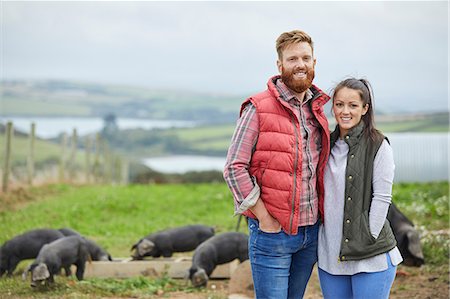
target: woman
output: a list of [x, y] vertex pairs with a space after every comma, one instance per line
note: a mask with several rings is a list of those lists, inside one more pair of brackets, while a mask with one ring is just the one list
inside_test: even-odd
[[389, 292], [395, 277], [396, 267], [402, 260], [393, 234], [386, 217], [390, 203], [394, 173], [393, 153], [388, 141], [374, 126], [373, 98], [369, 82], [363, 79], [350, 78], [339, 83], [335, 88], [332, 101], [332, 109], [337, 122], [336, 130], [331, 134], [331, 151], [324, 178], [325, 182], [324, 224], [319, 229], [318, 262], [320, 282], [324, 298], [373, 298], [380, 299], [389, 297]]

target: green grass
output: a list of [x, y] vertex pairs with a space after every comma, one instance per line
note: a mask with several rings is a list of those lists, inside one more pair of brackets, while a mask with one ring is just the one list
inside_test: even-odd
[[449, 263], [450, 248], [449, 229], [449, 182], [441, 182], [440, 183], [406, 184], [400, 184], [394, 185], [393, 192], [393, 200], [400, 210], [410, 219], [414, 222], [415, 226], [421, 234], [421, 241], [425, 259], [425, 263], [435, 265], [443, 265]]
[[[122, 257], [129, 256], [129, 249], [135, 241], [153, 231], [187, 224], [200, 223], [215, 226], [218, 232], [233, 230], [237, 220], [233, 215], [233, 203], [231, 195], [226, 185], [222, 183], [215, 184], [194, 184], [110, 186], [81, 186], [59, 185], [29, 189], [28, 200], [16, 207], [10, 203], [11, 199], [0, 209], [0, 243], [24, 231], [39, 227], [70, 227], [101, 244], [114, 256]], [[449, 220], [448, 193], [448, 182], [422, 184], [395, 184], [393, 190], [393, 200], [402, 212], [415, 223], [416, 227], [430, 231], [447, 229]]]
[[50, 227], [54, 228], [69, 227], [98, 242], [114, 256], [119, 257], [129, 257], [131, 246], [142, 237], [156, 230], [189, 224], [200, 223], [215, 226], [217, 231], [228, 231], [234, 228], [237, 219], [233, 217], [233, 203], [229, 192], [225, 184], [205, 184], [203, 185], [152, 185], [118, 186], [88, 186], [74, 187], [66, 185], [57, 185], [52, 188], [52, 195], [30, 203], [25, 207], [13, 211], [9, 210], [0, 212], [0, 243], [20, 233], [30, 229], [41, 227]]
[[157, 298], [166, 297], [165, 294], [176, 291], [191, 292], [196, 292], [200, 293], [205, 291], [194, 289], [186, 285], [184, 281], [170, 279], [163, 274], [161, 277], [151, 279], [147, 277], [135, 277], [123, 279], [101, 278], [92, 278], [81, 281], [77, 281], [74, 277], [67, 278], [63, 276], [59, 276], [55, 279], [55, 283], [50, 286], [39, 286], [35, 288], [31, 288], [28, 281], [24, 283], [19, 276], [0, 280], [0, 298], [62, 298], [93, 298], [112, 297], [145, 298]]
[[[215, 226], [217, 232], [233, 231], [238, 218], [233, 217], [233, 202], [229, 191], [224, 183], [216, 184], [166, 185], [98, 186], [84, 186], [54, 185], [33, 188], [6, 196], [0, 194], [0, 244], [14, 236], [27, 230], [42, 227], [70, 227], [94, 240], [111, 253], [113, 257], [129, 257], [131, 245], [142, 237], [153, 231], [189, 224], [198, 223]], [[156, 278], [144, 277], [137, 277], [125, 279], [87, 279], [80, 283], [73, 278], [57, 277], [55, 285], [48, 288], [44, 287], [32, 289], [17, 276], [10, 279], [0, 279], [0, 299], [12, 296], [32, 298], [84, 298], [117, 297], [159, 298], [170, 296], [170, 292], [203, 292], [205, 298], [212, 295], [206, 290], [194, 290], [180, 280], [174, 280], [162, 275]], [[422, 233], [422, 243], [427, 269], [440, 269], [449, 263], [449, 248], [448, 231], [449, 211], [448, 202], [449, 186], [448, 182], [420, 184], [395, 184], [393, 190], [393, 200], [403, 213], [414, 222], [416, 226]], [[20, 273], [29, 261], [23, 261], [16, 272]], [[241, 224], [241, 231], [246, 232], [245, 224]], [[432, 234], [437, 231], [444, 231], [444, 234]]]
[[414, 222], [416, 227], [421, 235], [421, 242], [426, 264], [439, 265], [449, 264], [450, 249], [449, 228], [449, 186], [448, 182], [442, 182], [440, 183], [408, 184], [400, 184], [394, 185], [393, 192], [393, 200], [401, 211], [410, 219]]
[[[223, 184], [202, 184], [200, 185], [146, 185], [124, 186], [84, 186], [52, 185], [28, 190], [26, 198], [21, 201], [13, 196], [9, 197], [0, 197], [0, 203], [14, 201], [17, 205], [1, 205], [0, 220], [0, 244], [18, 234], [39, 227], [49, 227], [53, 228], [70, 227], [98, 243], [114, 257], [130, 257], [130, 247], [142, 237], [150, 233], [161, 229], [197, 223], [214, 226], [217, 232], [233, 231], [238, 220], [233, 216], [233, 203], [227, 187]], [[82, 282], [76, 282], [74, 278], [57, 277], [55, 285], [48, 288], [31, 289], [28, 283], [23, 283], [18, 275], [10, 279], [0, 279], [0, 296], [10, 294], [22, 297], [45, 298], [87, 298], [115, 296], [150, 298], [156, 293], [168, 293], [179, 290], [186, 292], [205, 292], [205, 290], [194, 290], [183, 281], [170, 279], [164, 276], [154, 279], [146, 277], [139, 277], [124, 279], [88, 279]], [[30, 261], [22, 261], [15, 272], [20, 274]], [[240, 231], [245, 231], [243, 223]]]
[[435, 182], [433, 183], [403, 183], [395, 184], [393, 188], [393, 201], [406, 216], [416, 222], [418, 226], [422, 226], [427, 228], [427, 230], [436, 230], [447, 229], [449, 224], [449, 182]]

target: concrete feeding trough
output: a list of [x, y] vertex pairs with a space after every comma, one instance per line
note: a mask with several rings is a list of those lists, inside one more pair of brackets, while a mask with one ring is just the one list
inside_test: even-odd
[[[128, 259], [116, 259], [113, 261], [97, 261], [87, 262], [84, 277], [87, 278], [97, 277], [106, 278], [124, 278], [138, 276], [159, 276], [167, 272], [168, 277], [183, 279], [187, 273], [192, 264], [192, 257], [176, 257], [174, 258], [157, 258], [145, 260], [139, 260], [135, 261]], [[238, 266], [240, 261], [235, 260], [226, 264], [218, 265], [211, 275], [210, 279], [229, 279]], [[75, 272], [76, 267], [72, 267], [72, 271]]]

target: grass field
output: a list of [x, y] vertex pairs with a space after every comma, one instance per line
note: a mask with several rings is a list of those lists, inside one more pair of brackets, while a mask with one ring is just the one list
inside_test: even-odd
[[225, 184], [206, 184], [202, 185], [137, 185], [125, 187], [121, 186], [86, 186], [74, 187], [67, 185], [57, 185], [29, 190], [29, 198], [35, 197], [34, 193], [51, 195], [38, 195], [36, 200], [29, 200], [16, 207], [10, 204], [8, 209], [0, 211], [0, 243], [23, 231], [39, 227], [50, 227], [54, 228], [69, 227], [98, 242], [114, 256], [119, 257], [129, 256], [131, 246], [142, 237], [155, 230], [188, 224], [201, 223], [215, 226], [217, 232], [233, 230], [237, 219], [233, 217], [233, 204], [228, 190]]
[[[233, 231], [238, 218], [233, 217], [233, 205], [230, 193], [225, 184], [195, 184], [193, 185], [144, 185], [122, 186], [85, 186], [53, 185], [17, 191], [0, 197], [0, 244], [16, 235], [28, 230], [40, 227], [49, 227], [54, 228], [69, 227], [94, 240], [111, 253], [113, 257], [129, 257], [131, 244], [149, 233], [161, 229], [189, 224], [198, 223], [216, 226], [216, 232]], [[449, 253], [448, 224], [449, 218], [448, 195], [449, 187], [448, 182], [423, 184], [398, 184], [394, 186], [394, 201], [403, 212], [411, 219], [422, 234], [422, 244], [428, 273], [448, 273]], [[183, 283], [163, 276], [156, 279], [140, 277], [120, 280], [116, 279], [88, 279], [82, 282], [77, 282], [71, 278], [57, 277], [55, 286], [49, 290], [43, 289], [33, 290], [17, 276], [11, 279], [0, 279], [0, 297], [68, 298], [129, 297], [145, 298], [154, 296], [161, 297], [179, 292], [186, 293], [202, 293], [206, 290], [194, 290]], [[21, 270], [29, 261], [19, 264]], [[246, 232], [245, 225], [241, 225], [241, 231]], [[401, 299], [402, 289], [396, 291]], [[438, 282], [446, 278], [438, 276]], [[405, 286], [403, 290], [412, 289]], [[440, 231], [444, 234], [433, 234]], [[212, 297], [206, 294], [203, 298]]]

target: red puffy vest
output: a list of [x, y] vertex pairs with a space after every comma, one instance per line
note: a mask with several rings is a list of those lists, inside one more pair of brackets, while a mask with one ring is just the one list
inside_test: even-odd
[[[268, 89], [249, 98], [241, 105], [241, 113], [250, 101], [256, 108], [259, 120], [259, 135], [255, 150], [252, 156], [249, 171], [250, 175], [254, 176], [261, 190], [260, 197], [264, 202], [266, 208], [273, 217], [277, 219], [286, 233], [294, 235], [298, 233], [299, 213], [299, 206], [302, 170], [302, 151], [300, 127], [300, 123], [289, 104], [282, 100], [271, 78], [268, 83]], [[330, 149], [330, 136], [327, 119], [323, 111], [323, 106], [329, 99], [329, 97], [314, 85], [310, 88], [314, 93], [311, 105], [312, 111], [322, 128], [322, 150], [320, 154], [317, 175], [317, 188], [319, 203], [319, 214], [323, 221], [324, 184], [323, 179], [324, 171]], [[256, 218], [248, 209], [244, 214], [249, 217]]]

